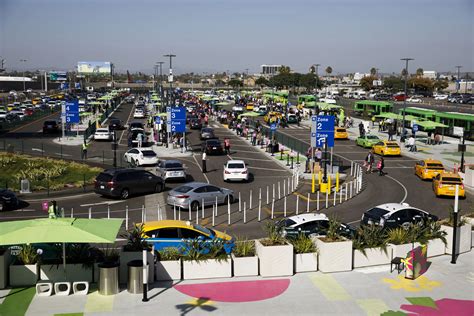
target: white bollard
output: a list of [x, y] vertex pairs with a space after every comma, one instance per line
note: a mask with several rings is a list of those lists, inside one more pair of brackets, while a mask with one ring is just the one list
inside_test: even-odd
[[93, 218], [91, 216], [92, 213], [91, 212], [91, 207], [89, 207], [89, 219]]
[[251, 189], [250, 191], [249, 205], [249, 209], [253, 208], [252, 207], [252, 197], [253, 193]]
[[280, 182], [279, 183], [278, 181], [278, 201], [281, 197]]
[[107, 208], [107, 218], [110, 219], [110, 206], [108, 203]]
[[287, 217], [287, 206], [286, 208], [287, 203], [285, 202], [287, 202], [287, 198], [285, 194], [284, 199], [284, 217]]
[[261, 199], [259, 199], [258, 210], [258, 222], [262, 221], [261, 220]]
[[196, 211], [196, 223], [198, 226], [199, 222], [199, 207]]
[[202, 199], [202, 207], [201, 214], [202, 212], [201, 218], [204, 219], [205, 217], [205, 210], [204, 210], [205, 208], [204, 199]]
[[246, 203], [244, 200], [243, 209], [243, 219], [245, 225], [246, 222]]
[[274, 205], [275, 199], [272, 199], [271, 212], [271, 219], [275, 218], [274, 217]]
[[299, 195], [297, 195], [296, 198], [296, 215], [300, 214], [299, 213]]
[[230, 199], [228, 199], [228, 205], [227, 209], [228, 217], [228, 224], [230, 227], [231, 221], [231, 214], [230, 203]]
[[283, 196], [286, 196], [286, 179], [284, 179], [283, 184]]
[[341, 205], [342, 201], [342, 195], [343, 195], [341, 190], [341, 186], [339, 189], [339, 197], [340, 197], [339, 202]]
[[317, 196], [317, 206], [316, 210], [319, 211], [320, 209], [320, 203], [319, 190], [316, 192]]
[[275, 199], [275, 183], [273, 183], [272, 186], [272, 199]]
[[336, 197], [337, 193], [334, 188], [334, 197], [333, 206], [337, 205], [336, 204]]
[[262, 191], [260, 187], [259, 189], [259, 200], [261, 200], [262, 196]]
[[74, 208], [71, 208], [71, 213], [70, 217], [73, 218], [74, 210]]
[[287, 182], [288, 190], [287, 188], [287, 193], [290, 194], [290, 179], [292, 178], [288, 178]]
[[216, 226], [215, 225], [215, 214], [214, 207], [215, 207], [213, 203], [212, 218], [212, 227]]
[[328, 192], [329, 194], [329, 189], [327, 189], [326, 192], [326, 200], [325, 207], [327, 210], [328, 206], [329, 199], [329, 195]]
[[346, 181], [345, 186], [345, 201], [347, 201], [348, 197], [348, 185]]
[[354, 163], [355, 162], [351, 161], [350, 174], [352, 177], [353, 173], [353, 167]]
[[142, 205], [142, 207], [141, 212], [142, 210], [141, 217], [141, 221], [143, 224], [144, 220], [144, 205]]
[[178, 208], [178, 220], [181, 220], [181, 208]]
[[176, 206], [177, 205], [173, 204], [173, 219], [176, 220]]
[[269, 188], [267, 185], [266, 192], [266, 203], [268, 206], [269, 202]]
[[125, 224], [126, 226], [126, 230], [128, 230], [128, 226], [129, 218], [128, 213], [129, 209], [128, 208], [128, 204], [126, 207], [126, 214], [125, 218], [126, 222]]
[[241, 201], [242, 203], [241, 198], [241, 194], [239, 191], [239, 198], [238, 196], [239, 204], [239, 212], [241, 212], [241, 206], [242, 208]]
[[306, 212], [309, 213], [310, 207], [310, 193], [308, 193], [307, 198], [307, 205]]
[[217, 214], [218, 208], [218, 202], [217, 197], [216, 195], [215, 204], [215, 216], [218, 216], [218, 212]]
[[189, 214], [188, 218], [189, 216], [189, 221], [191, 221], [192, 217], [191, 211], [192, 213], [191, 204], [189, 201], [188, 208], [188, 216]]
[[349, 186], [350, 190], [350, 197], [349, 198], [351, 199], [353, 194], [352, 190], [353, 192], [353, 181], [351, 181]]
[[158, 203], [157, 208], [157, 221], [161, 220], [160, 219], [160, 207]]

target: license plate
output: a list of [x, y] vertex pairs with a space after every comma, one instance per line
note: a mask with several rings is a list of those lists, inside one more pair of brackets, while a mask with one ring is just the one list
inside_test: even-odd
[[240, 172], [233, 172], [233, 174], [240, 174]]
[[448, 190], [454, 190], [454, 188], [452, 187], [448, 187]]
[[178, 172], [171, 172], [172, 177], [173, 176], [177, 176], [181, 174]]
[[218, 148], [214, 147], [213, 147], [214, 150]]
[[101, 189], [105, 189], [105, 186], [101, 185], [100, 187]]

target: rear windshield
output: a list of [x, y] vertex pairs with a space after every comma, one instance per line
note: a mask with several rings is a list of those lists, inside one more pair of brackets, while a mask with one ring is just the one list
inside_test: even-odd
[[228, 168], [231, 169], [241, 169], [245, 168], [244, 164], [240, 163], [231, 163], [233, 164], [228, 164]]
[[463, 184], [462, 183], [460, 178], [452, 177], [443, 177], [442, 180], [442, 182], [447, 182], [459, 184]]
[[105, 173], [101, 173], [97, 176], [96, 180], [99, 181], [103, 182], [107, 182], [111, 181], [113, 176], [111, 174]]
[[149, 151], [142, 151], [143, 155], [143, 156], [148, 157], [155, 157], [156, 155], [157, 154], [153, 151], [147, 150]]
[[296, 224], [296, 222], [288, 218], [282, 221], [284, 227], [289, 227]]
[[165, 168], [182, 168], [182, 165], [179, 163], [166, 163]]
[[387, 144], [387, 147], [392, 148], [399, 148], [399, 145], [397, 144], [389, 144], [391, 143]]
[[429, 163], [428, 165], [427, 163], [427, 168], [430, 169], [444, 169], [443, 165], [441, 164], [435, 164]]
[[384, 215], [388, 213], [388, 211], [380, 208], [375, 207], [368, 211], [367, 213], [374, 217], [379, 218], [377, 217], [382, 217]]
[[217, 146], [215, 145], [220, 145], [220, 142], [216, 140], [212, 140], [214, 141], [208, 141], [207, 144], [210, 145]]
[[346, 132], [346, 130], [344, 129], [336, 129], [337, 132]]
[[366, 138], [369, 139], [378, 139], [376, 140], [380, 139], [376, 136], [374, 135], [367, 135]]
[[186, 193], [193, 189], [192, 187], [184, 185], [184, 186], [179, 187], [173, 190], [180, 193]]

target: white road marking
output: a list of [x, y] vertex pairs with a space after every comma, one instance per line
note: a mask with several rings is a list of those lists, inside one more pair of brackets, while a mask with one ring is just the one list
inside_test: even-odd
[[31, 150], [33, 151], [44, 152], [44, 150], [36, 148], [32, 148]]
[[230, 158], [228, 159], [235, 160], [254, 161], [252, 160], [260, 161], [264, 161], [273, 162], [273, 160], [271, 159], [260, 159], [254, 158], [248, 159], [248, 157], [242, 157], [232, 156], [226, 155]]
[[[61, 197], [57, 197], [53, 199], [57, 201], [63, 200], [65, 200], [74, 199], [80, 197], [84, 197], [92, 195], [96, 195], [96, 193], [92, 192], [88, 193], [87, 193], [75, 195]], [[37, 199], [33, 199], [29, 200], [29, 199], [23, 201], [30, 202], [41, 202], [43, 201], [52, 199], [51, 197], [49, 198]]]
[[126, 202], [124, 201], [104, 201], [106, 202], [101, 202], [86, 204], [82, 204], [79, 206], [84, 207], [92, 206], [103, 205], [109, 205], [121, 203]]
[[274, 171], [283, 172], [290, 172], [286, 169], [280, 169], [268, 168], [254, 167], [250, 166], [247, 168], [251, 169], [266, 170]]
[[202, 170], [201, 166], [198, 162], [196, 158], [196, 155], [193, 154], [193, 157], [196, 163], [196, 164], [205, 178], [208, 184], [210, 183], [210, 182], [206, 174], [202, 172]]
[[394, 178], [390, 176], [386, 175], [385, 176], [387, 177], [398, 183], [403, 189], [405, 193], [403, 199], [398, 203], [404, 203], [407, 197], [408, 193], [407, 189], [401, 182]]
[[350, 225], [351, 224], [352, 224], [360, 222], [362, 220], [358, 220], [350, 222], [346, 223]]
[[56, 155], [61, 156], [70, 156], [72, 155], [61, 153], [55, 153]]
[[19, 213], [24, 212], [33, 212], [38, 210], [34, 209], [18, 209], [14, 211], [17, 212], [21, 212]]
[[[135, 105], [133, 105], [128, 118], [127, 120], [128, 121], [124, 123], [127, 124], [128, 124], [128, 123], [130, 120], [130, 118], [134, 112]], [[123, 130], [121, 135], [120, 136], [119, 141], [118, 143], [120, 144], [122, 140], [123, 136], [125, 132], [125, 130]]]

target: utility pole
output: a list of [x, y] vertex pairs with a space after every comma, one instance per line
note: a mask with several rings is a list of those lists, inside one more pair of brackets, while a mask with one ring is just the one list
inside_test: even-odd
[[[315, 66], [316, 80], [317, 80], [316, 83], [316, 90], [317, 88], [317, 84], [319, 83], [318, 68], [321, 65], [319, 64], [314, 64], [311, 66]], [[317, 115], [316, 111], [316, 107], [315, 109], [314, 107], [313, 112], [314, 110], [313, 114], [316, 115]]]
[[[25, 68], [23, 71], [23, 92], [27, 91], [26, 90], [25, 81]], [[20, 59], [20, 62], [26, 63], [28, 61], [25, 59]]]
[[401, 138], [403, 138], [403, 142], [405, 140], [404, 138], [406, 129], [405, 128], [405, 119], [407, 92], [407, 87], [408, 67], [408, 62], [411, 60], [415, 60], [412, 58], [402, 58], [401, 60], [406, 62], [405, 69], [405, 75], [404, 90], [403, 113], [402, 126], [403, 126], [402, 130], [402, 134]]
[[[462, 66], [455, 66], [457, 69], [457, 83], [456, 87], [457, 89], [456, 88], [457, 91], [455, 92], [459, 93], [461, 80], [460, 79], [460, 68], [462, 68]], [[467, 81], [466, 84], [467, 86]]]
[[164, 62], [160, 61], [161, 62], [156, 62], [156, 65], [159, 66], [160, 71], [159, 74], [159, 86], [160, 92], [161, 102], [163, 102], [163, 93], [162, 89], [163, 91], [162, 82], [162, 66]]
[[[177, 56], [173, 54], [167, 54], [162, 56], [167, 57], [169, 57], [169, 73], [168, 80], [170, 87], [169, 85], [168, 102], [168, 106], [172, 107], [172, 103], [174, 106], [174, 101], [172, 98], [172, 84], [173, 80], [172, 69], [172, 58]], [[169, 146], [171, 135], [171, 130], [168, 130], [167, 133], [168, 137], [167, 144], [167, 148], [169, 148]]]
[[111, 63], [111, 82], [112, 80], [111, 84], [113, 90], [114, 87], [114, 65], [115, 64]]

